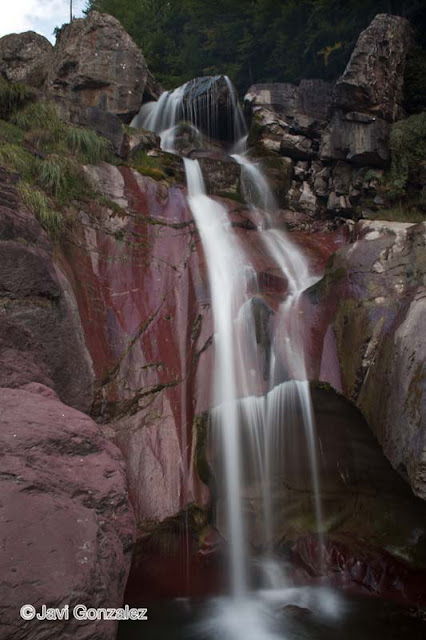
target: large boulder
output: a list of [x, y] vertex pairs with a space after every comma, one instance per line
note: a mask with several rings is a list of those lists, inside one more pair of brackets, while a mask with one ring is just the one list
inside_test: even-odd
[[125, 31], [117, 20], [111, 16], [93, 11], [84, 19], [77, 19], [63, 28], [59, 35], [47, 81], [47, 93], [58, 101], [64, 110], [83, 109], [94, 107], [116, 115], [126, 122], [130, 122], [141, 106], [148, 75], [147, 65], [141, 52], [130, 36]]
[[333, 101], [333, 116], [322, 137], [321, 156], [324, 160], [345, 160], [359, 166], [385, 167], [390, 158], [389, 145], [390, 124], [402, 116], [404, 70], [407, 54], [412, 43], [412, 31], [408, 21], [400, 17], [380, 13], [361, 34], [345, 71], [335, 86]]
[[[133, 514], [128, 500], [123, 460], [118, 449], [104, 438], [99, 427], [87, 416], [61, 403], [53, 391], [41, 384], [31, 383], [19, 389], [0, 388], [0, 445], [2, 464], [0, 480], [0, 546], [2, 550], [2, 570], [0, 578], [1, 640], [42, 639], [49, 637], [70, 637], [78, 639], [113, 640], [116, 634], [116, 623], [102, 620], [79, 622], [72, 617], [72, 608], [80, 603], [88, 607], [121, 607], [129, 567], [134, 534]], [[69, 620], [57, 621], [23, 620], [19, 614], [22, 604], [30, 604], [39, 612], [42, 605], [61, 608], [69, 604]]]
[[413, 42], [412, 29], [408, 21], [402, 17], [386, 14], [378, 14], [367, 28], [360, 35], [347, 67], [335, 87], [334, 105], [345, 111], [358, 111], [371, 113], [392, 123], [403, 115], [403, 86], [404, 70], [407, 54]]
[[23, 33], [6, 35], [0, 39], [0, 75], [11, 82], [22, 82], [37, 87], [41, 87], [45, 80], [52, 56], [53, 48], [50, 42], [44, 37], [32, 31], [28, 31]]
[[[426, 499], [426, 373], [425, 364], [426, 342], [424, 332], [426, 312], [426, 224], [391, 223], [363, 221], [357, 225], [355, 243], [340, 249], [330, 263], [324, 278], [311, 292], [312, 299], [321, 305], [325, 319], [323, 351], [320, 377], [339, 387], [362, 411], [391, 463], [411, 485], [414, 493]], [[341, 383], [329, 377], [337, 354], [340, 366]]]

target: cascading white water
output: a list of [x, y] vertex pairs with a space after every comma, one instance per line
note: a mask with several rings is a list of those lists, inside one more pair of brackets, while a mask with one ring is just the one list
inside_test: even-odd
[[246, 294], [245, 258], [231, 231], [226, 209], [218, 203], [206, 195], [201, 170], [198, 161], [185, 159], [189, 199], [189, 204], [199, 231], [207, 261], [215, 328], [214, 403], [219, 413], [218, 422], [221, 449], [224, 453], [227, 493], [227, 520], [229, 528], [232, 584], [234, 593], [239, 596], [244, 594], [247, 584], [245, 561], [246, 549], [241, 503], [241, 464], [239, 442], [239, 422], [236, 402], [237, 392], [237, 370], [238, 364], [236, 360], [233, 323]]
[[[274, 216], [276, 204], [268, 184], [259, 167], [241, 154], [246, 140], [246, 131], [243, 116], [230, 81], [226, 78], [231, 98], [229, 108], [234, 131], [241, 138], [233, 148], [239, 152], [232, 157], [242, 166], [244, 194], [249, 204], [263, 211], [263, 220], [258, 230], [266, 250], [281, 271], [287, 282], [287, 294], [272, 322], [269, 358], [262, 357], [257, 346], [254, 304], [259, 293], [256, 272], [234, 232], [225, 207], [206, 195], [200, 166], [196, 160], [184, 159], [188, 189], [188, 202], [199, 232], [207, 264], [214, 324], [214, 366], [211, 419], [217, 473], [225, 504], [223, 529], [227, 532], [230, 548], [230, 573], [232, 592], [246, 614], [250, 595], [250, 539], [255, 538], [265, 550], [264, 562], [269, 576], [273, 575], [275, 589], [282, 578], [282, 572], [274, 563], [271, 553], [280, 523], [276, 521], [274, 504], [275, 496], [284, 476], [294, 464], [294, 432], [303, 433], [311, 470], [314, 507], [318, 531], [322, 530], [322, 522], [314, 421], [306, 370], [300, 302], [303, 291], [315, 282], [302, 253], [275, 223]], [[163, 149], [174, 152], [174, 133], [180, 117], [188, 120], [196, 127], [199, 123], [199, 102], [183, 104], [183, 98], [188, 84], [162, 95], [160, 101], [144, 106], [133, 123], [160, 133]], [[253, 487], [261, 487], [261, 522], [253, 522], [247, 513], [247, 494], [253, 496]], [[253, 638], [272, 638], [275, 634], [265, 633], [261, 611], [255, 620], [251, 613]], [[206, 127], [210, 131], [217, 130], [217, 113], [213, 108]], [[231, 639], [238, 635], [229, 630], [236, 621], [233, 613], [229, 619], [228, 634]], [[261, 382], [265, 377], [265, 362], [269, 388], [265, 395]], [[212, 97], [207, 93], [207, 105]]]
[[[201, 91], [197, 89], [197, 79], [190, 81], [171, 91], [164, 91], [157, 102], [149, 102], [142, 106], [139, 112], [134, 118], [131, 125], [135, 127], [143, 128], [159, 134], [161, 139], [161, 146], [164, 151], [175, 152], [175, 145], [176, 125], [180, 122], [184, 122], [193, 126], [194, 130], [198, 130], [203, 124], [209, 137], [214, 138], [219, 137], [219, 115], [217, 99], [217, 86], [222, 77], [227, 87], [227, 103], [226, 107], [229, 114], [228, 122], [229, 134], [233, 140], [241, 140], [246, 133], [245, 123], [236, 92], [228, 76], [216, 76], [208, 79], [210, 83]], [[206, 121], [202, 122], [204, 116]]]

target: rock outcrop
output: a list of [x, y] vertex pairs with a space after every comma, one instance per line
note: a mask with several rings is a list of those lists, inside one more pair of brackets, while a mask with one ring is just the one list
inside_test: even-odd
[[[0, 439], [1, 447], [0, 506], [2, 565], [0, 580], [1, 620], [0, 639], [5, 640], [20, 640], [25, 637], [40, 640], [49, 637], [93, 638], [99, 640], [114, 640], [117, 622], [99, 620], [80, 622], [72, 617], [72, 608], [79, 603], [89, 607], [121, 607], [130, 562], [134, 528], [133, 515], [128, 503], [124, 466], [120, 451], [103, 437], [98, 426], [87, 416], [61, 403], [53, 391], [41, 384], [31, 383], [17, 389], [0, 388]], [[42, 605], [61, 608], [68, 603], [70, 610], [69, 621], [25, 620], [18, 615], [22, 604], [32, 604], [38, 612]]]
[[336, 377], [332, 381], [329, 376], [333, 368], [327, 364], [338, 358], [341, 374], [341, 390], [360, 408], [392, 464], [407, 480], [416, 494], [426, 500], [426, 373], [424, 357], [426, 345], [423, 327], [426, 316], [426, 224], [358, 222], [353, 243], [340, 249], [327, 268], [324, 278], [311, 292], [311, 299], [322, 308], [325, 335], [320, 376], [336, 386]]
[[361, 34], [347, 66], [343, 74], [336, 84], [334, 96], [334, 107], [347, 112], [358, 112], [369, 113], [390, 122], [394, 122], [403, 116], [403, 72], [408, 51], [413, 42], [413, 33], [409, 22], [405, 18], [387, 14], [378, 14], [367, 28]]
[[39, 609], [42, 604], [55, 607], [80, 604], [109, 607], [122, 605], [134, 534], [133, 513], [129, 503], [123, 458], [118, 449], [103, 436], [100, 428], [77, 408], [89, 412], [93, 401], [93, 369], [84, 338], [73, 292], [63, 273], [53, 263], [53, 246], [36, 219], [20, 203], [15, 185], [17, 176], [0, 169], [0, 437], [1, 445], [0, 506], [2, 562], [0, 589], [2, 627], [0, 638], [7, 640], [29, 637], [39, 639], [68, 632], [76, 638], [114, 639], [116, 631], [115, 623], [99, 621], [82, 623], [72, 621], [60, 623], [22, 620], [19, 608], [26, 602]]
[[[380, 13], [361, 35], [345, 71], [334, 87], [320, 80], [302, 81], [298, 87], [286, 84], [253, 85], [245, 98], [246, 111], [252, 118], [249, 142], [255, 155], [276, 154], [290, 158], [295, 162], [293, 181], [284, 206], [292, 210], [312, 215], [322, 214], [349, 217], [362, 214], [363, 209], [369, 207], [378, 194], [376, 187], [381, 171], [390, 164], [389, 138], [391, 123], [403, 115], [402, 106], [403, 75], [406, 57], [412, 43], [411, 27], [406, 19]], [[344, 182], [339, 178], [344, 172]]]
[[32, 31], [16, 34], [11, 34], [0, 38], [0, 76], [11, 82], [21, 82], [39, 88], [44, 84], [52, 58], [53, 48], [49, 41], [44, 37]]
[[130, 122], [141, 106], [148, 76], [147, 66], [141, 51], [115, 18], [111, 16], [93, 11], [84, 19], [77, 19], [64, 27], [59, 34], [47, 80], [46, 88], [48, 95], [57, 100], [65, 114], [74, 111], [78, 112], [93, 107], [118, 116], [125, 122]]

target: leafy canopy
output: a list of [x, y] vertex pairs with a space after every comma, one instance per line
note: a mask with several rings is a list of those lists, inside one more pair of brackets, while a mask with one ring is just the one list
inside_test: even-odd
[[172, 88], [196, 76], [221, 73], [229, 75], [240, 91], [246, 91], [250, 84], [257, 82], [297, 82], [304, 77], [333, 79], [343, 71], [360, 31], [365, 28], [377, 13], [388, 12], [409, 17], [421, 35], [426, 27], [425, 0], [288, 0], [88, 0], [88, 11], [93, 9], [114, 15], [142, 49], [151, 70], [166, 88]]

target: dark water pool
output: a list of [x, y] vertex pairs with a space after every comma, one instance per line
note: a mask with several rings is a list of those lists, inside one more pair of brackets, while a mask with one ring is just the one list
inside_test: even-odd
[[148, 607], [148, 620], [143, 622], [120, 622], [118, 640], [279, 640], [426, 640], [426, 613], [406, 609], [377, 599], [349, 597], [333, 591], [307, 589], [289, 589], [285, 593], [261, 592], [254, 594], [250, 601], [238, 603], [222, 598], [202, 602], [185, 599], [144, 604]]

